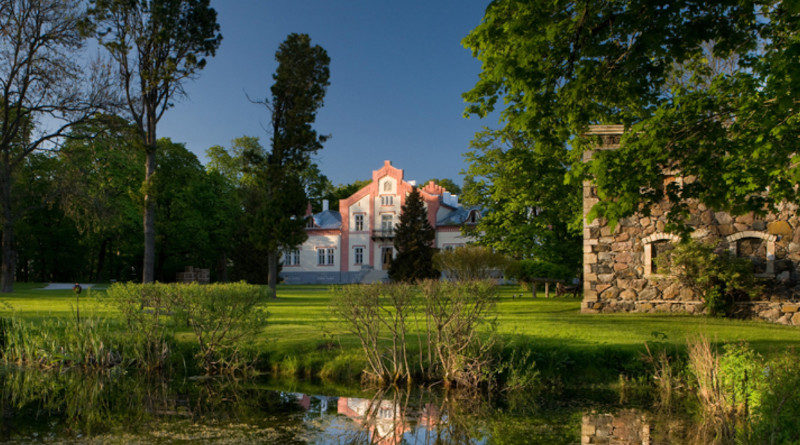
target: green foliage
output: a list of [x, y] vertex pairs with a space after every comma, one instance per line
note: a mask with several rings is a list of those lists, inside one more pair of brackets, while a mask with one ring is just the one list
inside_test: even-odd
[[506, 255], [494, 252], [488, 247], [474, 245], [460, 246], [450, 251], [439, 251], [434, 256], [434, 265], [436, 269], [443, 271], [446, 277], [458, 281], [463, 281], [499, 278], [508, 263]]
[[172, 307], [172, 293], [169, 285], [156, 283], [142, 284], [129, 282], [113, 284], [106, 293], [110, 303], [121, 315], [128, 336], [137, 347], [136, 356], [140, 366], [149, 371], [164, 369], [168, 363], [168, 359], [172, 349], [176, 323], [171, 315]]
[[339, 210], [339, 200], [348, 198], [361, 189], [371, 183], [371, 180], [357, 180], [349, 184], [341, 184], [332, 188], [330, 192], [323, 197], [329, 200], [331, 210]]
[[430, 278], [438, 278], [440, 273], [435, 267], [433, 263], [435, 232], [428, 219], [428, 214], [418, 189], [414, 188], [407, 196], [401, 211], [400, 220], [394, 231], [394, 244], [397, 254], [392, 261], [388, 272], [389, 278], [395, 281], [413, 282]]
[[732, 316], [735, 303], [750, 296], [756, 296], [759, 288], [754, 276], [752, 264], [748, 259], [736, 257], [728, 251], [715, 252], [713, 247], [691, 240], [680, 243], [667, 255], [658, 258], [659, 268], [663, 270], [669, 270], [679, 281], [693, 290], [704, 302], [710, 314], [714, 316]]
[[195, 335], [199, 346], [197, 357], [199, 363], [207, 373], [224, 371], [228, 372], [236, 370], [243, 365], [241, 361], [242, 347], [249, 341], [263, 332], [266, 322], [266, 314], [262, 306], [268, 295], [263, 287], [250, 285], [243, 282], [238, 283], [201, 285], [197, 284], [179, 285], [172, 285], [171, 304], [175, 317], [185, 322]]
[[[685, 223], [688, 202], [696, 200], [712, 208], [739, 214], [750, 211], [765, 212], [783, 201], [800, 202], [800, 191], [795, 187], [800, 171], [796, 158], [796, 140], [800, 132], [792, 97], [797, 97], [800, 74], [795, 62], [799, 42], [795, 3], [777, 0], [710, 3], [686, 0], [664, 4], [657, 2], [590, 2], [495, 0], [488, 6], [483, 20], [462, 42], [483, 64], [478, 83], [463, 96], [469, 104], [465, 113], [484, 116], [502, 106], [501, 119], [508, 131], [522, 131], [555, 160], [571, 159], [574, 167], [565, 174], [572, 181], [590, 179], [596, 183], [600, 203], [593, 208], [590, 218], [605, 217], [612, 223], [637, 211], [647, 214], [651, 205], [667, 197], [672, 204], [668, 217], [675, 227]], [[598, 139], [580, 137], [592, 123], [626, 124], [629, 128], [620, 149], [604, 151], [584, 166], [581, 154]], [[666, 168], [690, 180], [663, 188], [663, 173]]]
[[269, 285], [274, 298], [278, 271], [278, 255], [280, 250], [296, 247], [305, 240], [305, 213], [308, 200], [304, 175], [309, 173], [310, 157], [320, 149], [327, 137], [318, 135], [313, 126], [317, 111], [322, 107], [330, 76], [329, 67], [330, 59], [325, 50], [318, 45], [312, 45], [309, 35], [292, 33], [281, 44], [275, 56], [278, 66], [273, 76], [274, 83], [270, 88], [270, 97], [262, 102], [270, 113], [271, 150], [268, 154], [261, 150], [250, 150], [245, 153], [246, 168], [253, 176], [254, 182], [244, 189], [244, 203], [248, 236], [253, 245], [267, 253]]
[[506, 273], [508, 277], [524, 283], [530, 283], [537, 279], [571, 280], [574, 276], [574, 271], [566, 266], [545, 261], [537, 260], [519, 260], [509, 264], [506, 269]]
[[547, 145], [535, 141], [521, 132], [506, 130], [493, 131], [487, 130], [477, 134], [466, 157], [468, 164], [463, 198], [465, 202], [481, 206], [486, 214], [470, 232], [478, 237], [480, 243], [516, 258], [535, 258], [564, 265], [578, 272], [581, 259], [581, 239], [580, 225], [582, 214], [580, 183], [564, 183], [564, 176], [569, 170], [568, 152], [554, 150]]
[[797, 371], [798, 356], [797, 351], [791, 350], [785, 352], [778, 357], [769, 361], [763, 370], [761, 378], [767, 382], [766, 387], [760, 395], [760, 405], [754, 408], [754, 415], [752, 439], [754, 443], [772, 444], [795, 443], [800, 442], [800, 423], [796, 422], [800, 415], [800, 394], [797, 390], [800, 386], [800, 375]]
[[266, 321], [266, 315], [260, 306], [267, 299], [263, 287], [239, 283], [201, 285], [197, 284], [171, 284], [153, 283], [149, 284], [117, 283], [108, 288], [107, 294], [111, 302], [121, 313], [131, 339], [143, 348], [141, 356], [148, 369], [156, 369], [164, 366], [171, 352], [170, 340], [179, 326], [189, 326], [200, 348], [196, 356], [200, 366], [208, 373], [237, 371], [244, 366], [241, 353], [243, 345], [262, 331]]
[[240, 212], [236, 191], [219, 173], [206, 171], [195, 154], [186, 149], [184, 144], [175, 143], [168, 139], [160, 139], [158, 146], [158, 174], [155, 179], [153, 192], [156, 197], [156, 210], [161, 217], [156, 222], [156, 244], [158, 253], [155, 266], [156, 278], [163, 281], [171, 281], [187, 266], [210, 268], [216, 272], [216, 278], [223, 278], [225, 274], [224, 265], [217, 267], [220, 258], [226, 258], [231, 250], [230, 241], [235, 232]]

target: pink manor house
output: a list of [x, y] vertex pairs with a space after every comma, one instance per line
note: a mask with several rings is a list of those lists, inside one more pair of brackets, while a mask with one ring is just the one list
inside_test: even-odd
[[[317, 283], [336, 284], [373, 282], [387, 279], [388, 264], [395, 254], [393, 243], [395, 226], [399, 221], [399, 216], [407, 195], [416, 185], [414, 181], [404, 180], [403, 170], [395, 168], [387, 159], [382, 168], [372, 172], [372, 182], [346, 199], [340, 200], [339, 211], [329, 210], [327, 201], [323, 201], [323, 211], [312, 215], [309, 210], [307, 229], [308, 238], [297, 250], [284, 252], [281, 276], [286, 283]], [[419, 190], [427, 208], [429, 221], [436, 231], [435, 247], [446, 251], [474, 240], [461, 234], [461, 226], [476, 224], [481, 215], [480, 209], [476, 207], [465, 207], [459, 204], [457, 196], [431, 181]]]

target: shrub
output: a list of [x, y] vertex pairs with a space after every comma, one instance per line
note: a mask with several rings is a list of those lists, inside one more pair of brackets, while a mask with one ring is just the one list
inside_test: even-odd
[[764, 388], [760, 395], [760, 404], [754, 408], [752, 442], [766, 444], [800, 443], [800, 391], [800, 374], [797, 370], [797, 365], [800, 360], [796, 351], [787, 351], [769, 362], [763, 370], [763, 378], [766, 383]]
[[508, 261], [505, 255], [493, 252], [489, 247], [471, 245], [458, 247], [450, 251], [440, 251], [434, 257], [434, 266], [443, 272], [446, 277], [457, 281], [476, 280], [499, 278], [500, 273], [504, 270]]
[[241, 367], [241, 347], [244, 341], [250, 339], [262, 330], [267, 316], [259, 305], [266, 300], [267, 292], [263, 287], [240, 283], [220, 284], [154, 284], [118, 283], [111, 286], [106, 293], [114, 305], [119, 309], [128, 328], [128, 334], [140, 345], [138, 354], [149, 369], [161, 368], [165, 363], [170, 352], [170, 340], [178, 323], [188, 326], [195, 335], [199, 348], [196, 357], [200, 366], [208, 373], [234, 370]]
[[[493, 283], [484, 281], [460, 282], [445, 282], [429, 280], [414, 286], [406, 284], [380, 284], [343, 286], [333, 290], [331, 309], [335, 318], [359, 340], [367, 366], [364, 372], [370, 379], [384, 384], [411, 380], [418, 365], [421, 376], [429, 380], [442, 380], [448, 385], [478, 386], [493, 376], [491, 348], [493, 344], [494, 323], [493, 318], [497, 295]], [[416, 363], [408, 347], [408, 334], [413, 331], [421, 331], [419, 338], [419, 357]]]
[[[495, 286], [489, 281], [474, 281], [451, 283], [431, 280], [421, 283], [426, 321], [427, 344], [429, 356], [433, 356], [432, 365], [437, 373], [447, 385], [453, 383], [466, 386], [476, 386], [488, 380], [493, 372], [490, 352], [494, 339], [492, 335], [496, 329], [495, 318], [495, 308], [498, 297]], [[481, 338], [481, 334], [487, 334], [489, 339]], [[487, 332], [481, 332], [484, 327]]]
[[515, 279], [521, 282], [531, 282], [537, 279], [569, 280], [574, 277], [574, 272], [565, 266], [547, 261], [530, 259], [526, 259], [507, 264], [506, 272], [509, 278]]
[[171, 316], [173, 292], [175, 288], [169, 285], [157, 283], [149, 284], [125, 283], [116, 283], [109, 287], [106, 293], [107, 297], [111, 303], [121, 314], [126, 327], [126, 331], [136, 348], [129, 352], [141, 366], [150, 371], [163, 368], [166, 364], [171, 349], [170, 345], [175, 331], [175, 323]]
[[346, 329], [359, 339], [368, 367], [366, 371], [368, 377], [382, 383], [395, 383], [402, 380], [409, 380], [412, 373], [406, 339], [409, 328], [413, 325], [413, 317], [419, 305], [418, 295], [411, 285], [399, 283], [395, 284], [350, 285], [334, 288], [331, 308], [335, 317], [344, 323]]
[[222, 284], [169, 284], [173, 310], [179, 319], [185, 321], [195, 334], [199, 347], [197, 358], [199, 363], [207, 373], [235, 370], [243, 365], [240, 359], [243, 342], [251, 339], [261, 332], [266, 324], [266, 312], [259, 305], [266, 301], [268, 293], [264, 287], [239, 282]]
[[687, 241], [678, 245], [667, 255], [660, 257], [657, 261], [662, 269], [669, 270], [682, 283], [692, 289], [703, 301], [711, 316], [731, 316], [736, 302], [758, 293], [757, 285], [750, 261], [743, 258], [738, 258], [727, 251], [716, 253], [711, 246], [693, 241]]

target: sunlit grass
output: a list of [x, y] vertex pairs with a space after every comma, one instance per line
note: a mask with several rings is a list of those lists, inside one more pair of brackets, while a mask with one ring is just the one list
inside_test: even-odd
[[[643, 350], [645, 342], [660, 342], [683, 347], [687, 339], [702, 335], [714, 342], [747, 341], [756, 349], [766, 353], [800, 345], [800, 328], [755, 321], [730, 320], [698, 316], [659, 314], [579, 314], [579, 300], [567, 298], [544, 298], [542, 293], [534, 300], [528, 292], [510, 286], [501, 288], [501, 297], [498, 307], [498, 330], [502, 334], [548, 348], [596, 351], [604, 349]], [[326, 342], [347, 349], [357, 346], [354, 338], [350, 337], [331, 319], [328, 307], [330, 294], [326, 286], [279, 286], [277, 301], [268, 301], [269, 323], [264, 333], [251, 347], [279, 362], [287, 356], [320, 355], [319, 360], [324, 361]], [[46, 291], [36, 284], [17, 284], [14, 294], [0, 295], [0, 314], [9, 315], [12, 311], [19, 317], [33, 321], [48, 318], [73, 316], [77, 304], [83, 314], [115, 316], [114, 310], [104, 301], [105, 294], [102, 290], [84, 291], [77, 302], [72, 290]], [[177, 338], [186, 338], [191, 334], [181, 333]], [[522, 298], [511, 298], [521, 294]]]

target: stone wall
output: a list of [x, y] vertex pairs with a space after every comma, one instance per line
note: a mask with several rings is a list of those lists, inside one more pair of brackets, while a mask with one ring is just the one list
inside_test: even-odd
[[[590, 313], [623, 312], [702, 312], [702, 303], [690, 288], [681, 286], [675, 279], [658, 271], [656, 259], [678, 241], [677, 236], [665, 232], [669, 203], [665, 202], [652, 209], [649, 216], [635, 215], [620, 221], [613, 231], [604, 221], [597, 219], [590, 223], [584, 220], [583, 249], [583, 272], [584, 294], [581, 312]], [[800, 296], [800, 220], [796, 206], [786, 204], [776, 213], [761, 217], [751, 214], [734, 217], [724, 212], [717, 212], [701, 204], [690, 204], [690, 225], [693, 230], [692, 237], [699, 241], [713, 244], [720, 250], [727, 249], [736, 254], [754, 259], [754, 269], [761, 278], [769, 283], [770, 294], [764, 296], [764, 301], [742, 304], [737, 308], [740, 314], [779, 323], [800, 325], [797, 302]], [[623, 127], [615, 126], [595, 126], [590, 133], [599, 136], [602, 142], [599, 149], [618, 149]], [[585, 181], [583, 189], [584, 216], [597, 201], [595, 190], [591, 183]], [[681, 180], [665, 175], [665, 181]], [[585, 159], [590, 159], [592, 153], [587, 153]]]

